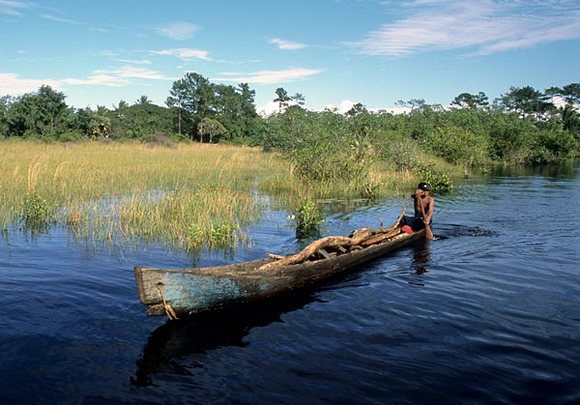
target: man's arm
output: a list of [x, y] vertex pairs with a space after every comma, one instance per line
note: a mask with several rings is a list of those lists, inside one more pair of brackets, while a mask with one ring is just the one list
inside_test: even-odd
[[431, 196], [428, 201], [425, 205], [425, 217], [424, 219], [426, 224], [430, 224], [434, 210], [434, 200]]

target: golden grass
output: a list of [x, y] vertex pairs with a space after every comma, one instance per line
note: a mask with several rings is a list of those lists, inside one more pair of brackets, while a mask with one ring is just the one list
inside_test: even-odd
[[104, 239], [113, 239], [117, 237], [163, 240], [177, 247], [193, 248], [207, 245], [216, 246], [241, 237], [240, 228], [258, 216], [259, 208], [253, 194], [258, 178], [274, 173], [282, 173], [286, 167], [271, 156], [251, 148], [202, 144], [182, 144], [174, 148], [154, 147], [138, 144], [105, 144], [94, 142], [67, 144], [46, 144], [24, 141], [8, 141], [0, 143], [0, 169], [2, 198], [0, 202], [0, 227], [6, 229], [22, 216], [26, 195], [32, 193], [41, 197], [56, 213], [55, 222], [69, 227], [80, 237]]

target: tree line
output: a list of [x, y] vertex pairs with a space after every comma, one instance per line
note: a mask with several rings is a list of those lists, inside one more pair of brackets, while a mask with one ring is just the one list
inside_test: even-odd
[[[41, 86], [38, 91], [15, 97], [8, 95], [0, 98], [0, 138], [35, 138], [66, 141], [92, 138], [153, 140], [161, 134], [169, 138], [203, 142], [232, 142], [248, 144], [282, 152], [299, 163], [303, 159], [304, 171], [323, 178], [340, 166], [355, 175], [370, 158], [388, 160], [403, 168], [410, 167], [417, 150], [436, 155], [454, 164], [473, 167], [499, 161], [523, 164], [541, 164], [575, 156], [578, 151], [580, 136], [580, 82], [539, 91], [530, 86], [514, 87], [490, 103], [485, 93], [460, 93], [451, 103], [451, 108], [428, 104], [420, 98], [396, 103], [407, 108], [408, 113], [396, 115], [384, 111], [370, 112], [360, 102], [344, 115], [330, 110], [317, 112], [304, 109], [304, 96], [298, 92], [292, 97], [281, 87], [276, 90], [275, 102], [279, 103], [280, 112], [267, 117], [260, 117], [256, 111], [254, 92], [246, 82], [235, 86], [213, 83], [199, 73], [188, 73], [171, 85], [165, 106], [154, 105], [145, 95], [132, 104], [122, 101], [112, 108], [103, 107], [74, 109], [66, 104], [66, 95], [47, 86]], [[320, 167], [321, 156], [328, 156], [329, 167]]]

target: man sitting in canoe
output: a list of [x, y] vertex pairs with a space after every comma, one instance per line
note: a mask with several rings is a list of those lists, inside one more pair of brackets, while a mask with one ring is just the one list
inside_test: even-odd
[[434, 209], [434, 199], [431, 195], [430, 191], [431, 191], [429, 184], [420, 181], [415, 192], [412, 196], [414, 200], [414, 219], [411, 225], [414, 230], [419, 230], [430, 226]]

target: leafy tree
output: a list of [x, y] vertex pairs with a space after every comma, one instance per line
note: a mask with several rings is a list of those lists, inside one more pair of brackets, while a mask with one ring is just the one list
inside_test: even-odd
[[522, 115], [535, 115], [536, 117], [547, 112], [550, 112], [553, 108], [552, 104], [545, 101], [545, 95], [530, 86], [526, 86], [521, 88], [511, 86], [510, 91], [500, 96], [499, 105], [508, 111], [516, 112]]
[[346, 113], [347, 116], [356, 116], [356, 115], [364, 113], [368, 113], [367, 109], [366, 108], [363, 104], [359, 102], [360, 103], [355, 103]]
[[297, 105], [302, 106], [306, 105], [305, 104], [305, 97], [300, 93], [295, 93], [291, 98], [291, 100], [295, 101]]
[[142, 105], [147, 104], [151, 104], [151, 100], [146, 95], [142, 95], [139, 99], [136, 100], [135, 104], [140, 104]]
[[0, 98], [0, 135], [5, 137], [9, 136], [9, 130], [8, 118], [11, 106], [13, 102], [13, 98], [10, 96], [4, 96]]
[[416, 110], [422, 110], [426, 105], [426, 103], [424, 99], [412, 99], [407, 101], [399, 100], [394, 104], [401, 106], [402, 107], [411, 108], [411, 112], [415, 111]]
[[54, 91], [50, 86], [41, 86], [37, 92], [24, 94], [23, 96], [13, 99], [9, 109], [6, 114], [7, 127], [9, 133], [17, 136], [21, 136], [26, 134], [42, 136], [66, 130], [72, 113], [65, 102], [65, 97], [63, 93]]
[[241, 135], [244, 129], [243, 126], [244, 126], [242, 116], [242, 97], [233, 86], [227, 85], [219, 84], [214, 86], [216, 101], [214, 108], [217, 118], [225, 127], [230, 138], [242, 136]]
[[280, 110], [281, 110], [286, 107], [291, 99], [288, 95], [287, 91], [284, 88], [281, 87], [277, 88], [275, 92], [277, 96], [273, 101], [279, 103], [279, 106]]
[[181, 137], [182, 133], [183, 121], [184, 114], [186, 114], [188, 110], [188, 104], [189, 104], [186, 84], [184, 80], [180, 80], [175, 82], [170, 90], [170, 95], [166, 101], [166, 105], [173, 110], [177, 112], [177, 119], [178, 133]]
[[554, 98], [559, 97], [565, 101], [565, 106], [559, 108], [558, 111], [561, 124], [561, 128], [573, 135], [576, 139], [580, 139], [580, 115], [579, 111], [580, 103], [580, 83], [570, 83], [562, 88], [556, 87], [551, 87], [545, 90], [546, 97], [550, 97], [553, 105], [554, 103]]
[[562, 89], [558, 87], [553, 86], [548, 88], [544, 91], [544, 98], [546, 99], [550, 99], [550, 101], [553, 105], [556, 97], [561, 97], [562, 95]]
[[65, 102], [65, 97], [64, 93], [55, 91], [49, 86], [41, 86], [34, 101], [39, 114], [38, 119], [40, 123], [39, 129], [43, 134], [48, 132], [53, 133], [63, 122], [68, 111], [68, 107]]
[[567, 103], [577, 107], [580, 103], [580, 83], [572, 83], [563, 87], [561, 93], [565, 99]]
[[240, 95], [241, 109], [241, 118], [243, 122], [243, 128], [242, 135], [246, 137], [254, 135], [256, 128], [256, 121], [258, 118], [258, 114], [256, 113], [255, 100], [255, 91], [250, 89], [248, 83], [240, 83], [238, 86], [238, 91]]
[[203, 118], [215, 116], [215, 95], [213, 86], [208, 79], [197, 73], [189, 73], [182, 78], [174, 83], [170, 92], [171, 96], [167, 99], [167, 105], [178, 110], [179, 132], [181, 135], [183, 129], [189, 132], [189, 136], [193, 138], [197, 135], [197, 125]]
[[462, 108], [468, 108], [472, 109], [484, 107], [489, 105], [488, 98], [483, 92], [479, 92], [477, 95], [468, 93], [462, 93], [454, 98], [451, 104], [460, 106]]
[[226, 134], [227, 130], [218, 120], [213, 118], [205, 117], [200, 122], [198, 125], [198, 133], [200, 136], [201, 142], [203, 143], [204, 136], [207, 136], [209, 143], [213, 143], [214, 138], [218, 138]]
[[568, 104], [561, 110], [563, 129], [568, 131], [578, 140], [580, 140], [580, 115], [576, 109], [576, 108]]
[[[173, 112], [169, 109], [153, 104], [148, 103], [129, 106], [124, 102], [121, 102], [115, 111], [107, 111], [102, 107], [97, 110], [96, 115], [101, 116], [107, 116], [110, 120], [110, 128], [107, 132], [110, 136], [118, 138], [145, 138], [150, 137], [157, 133], [174, 134]], [[93, 118], [98, 121], [97, 117]]]

